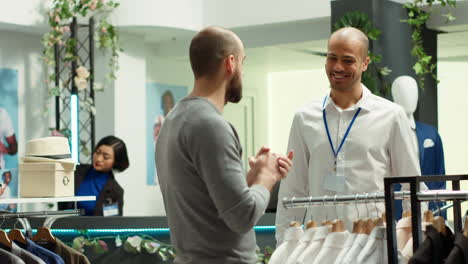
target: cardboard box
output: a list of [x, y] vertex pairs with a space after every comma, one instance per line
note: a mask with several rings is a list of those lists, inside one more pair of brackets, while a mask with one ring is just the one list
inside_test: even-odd
[[29, 162], [27, 163], [20, 163], [19, 167], [20, 169], [19, 191], [20, 197], [55, 197], [74, 196], [74, 174], [75, 166], [74, 164], [70, 164], [55, 162]]

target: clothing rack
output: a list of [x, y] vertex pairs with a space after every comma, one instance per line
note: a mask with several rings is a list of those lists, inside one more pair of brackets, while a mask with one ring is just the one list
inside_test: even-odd
[[62, 216], [77, 216], [82, 214], [82, 209], [75, 209], [77, 210], [52, 211], [48, 211], [28, 212], [20, 212], [16, 213], [8, 211], [1, 211], [0, 214], [0, 218], [20, 218], [35, 217]]
[[[282, 202], [285, 209], [298, 208], [306, 208], [311, 206], [324, 205], [325, 203], [342, 204], [359, 203], [382, 202], [386, 201], [386, 197], [385, 193], [379, 192], [374, 193], [363, 193], [352, 195], [336, 195], [312, 197], [313, 196], [308, 197], [292, 198], [283, 198]], [[432, 191], [418, 192], [417, 195], [419, 201], [448, 200], [468, 200], [468, 191], [447, 191], [443, 190], [436, 192]], [[393, 199], [406, 199], [411, 198], [411, 191], [398, 191], [394, 193]]]
[[2, 221], [6, 219], [12, 218], [16, 218], [22, 225], [25, 231], [27, 237], [32, 237], [32, 229], [30, 223], [28, 219], [30, 217], [46, 217], [43, 226], [50, 228], [57, 218], [71, 216], [79, 216], [84, 214], [84, 209], [76, 209], [74, 210], [50, 211], [26, 212], [21, 212], [15, 213], [7, 211], [0, 211], [0, 219], [4, 219]]
[[[385, 202], [387, 230], [387, 237], [388, 263], [398, 263], [396, 236], [395, 210], [394, 201], [400, 199], [410, 199], [413, 231], [413, 252], [415, 252], [422, 240], [421, 225], [421, 211], [420, 202], [435, 201], [453, 201], [454, 227], [454, 231], [461, 231], [462, 227], [461, 222], [461, 201], [468, 200], [468, 191], [460, 191], [460, 180], [468, 180], [468, 175], [453, 175], [451, 176], [434, 176], [392, 177], [384, 178], [385, 189], [385, 193], [363, 193], [352, 195], [336, 195], [312, 197], [300, 197], [284, 198], [282, 202], [285, 209], [298, 208], [304, 208], [332, 203], [337, 204], [363, 203], [378, 202]], [[452, 181], [452, 190], [428, 191], [420, 192], [420, 182], [430, 182], [432, 181]], [[410, 183], [410, 191], [394, 191], [394, 184]]]
[[[468, 200], [468, 198], [461, 195], [465, 191], [460, 191], [460, 180], [468, 180], [468, 175], [450, 175], [442, 176], [438, 175], [436, 176], [424, 176], [402, 177], [384, 177], [386, 221], [387, 225], [387, 241], [388, 263], [398, 263], [398, 253], [396, 237], [396, 225], [394, 221], [395, 209], [394, 200], [399, 198], [399, 192], [394, 192], [394, 185], [409, 183], [410, 187], [410, 194], [413, 238], [413, 252], [415, 252], [422, 241], [421, 216], [421, 210], [420, 203], [425, 201], [442, 200], [449, 200], [453, 201], [454, 230], [457, 232], [462, 230], [461, 215], [461, 201]], [[430, 191], [421, 196], [420, 187], [420, 182], [430, 182], [433, 181], [452, 181], [452, 191], [445, 190], [438, 192]]]

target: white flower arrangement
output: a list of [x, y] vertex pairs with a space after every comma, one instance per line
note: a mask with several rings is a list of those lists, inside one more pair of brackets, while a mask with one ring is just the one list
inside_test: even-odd
[[90, 75], [90, 74], [87, 68], [83, 66], [81, 66], [76, 69], [76, 75], [74, 78], [74, 83], [78, 90], [80, 92], [84, 90], [88, 87], [88, 79]]
[[[115, 80], [115, 73], [118, 69], [118, 56], [121, 51], [118, 31], [108, 20], [108, 15], [120, 4], [113, 0], [52, 0], [51, 9], [47, 14], [50, 31], [44, 34], [42, 42], [44, 49], [42, 58], [47, 67], [48, 78], [44, 81], [48, 85], [49, 96], [59, 96], [62, 91], [63, 87], [55, 83], [56, 74], [54, 67], [56, 64], [54, 50], [56, 45], [64, 48], [65, 54], [60, 63], [64, 63], [64, 65], [69, 65], [73, 62], [82, 63], [76, 55], [74, 49], [77, 40], [69, 36], [71, 30], [69, 25], [74, 17], [79, 18], [96, 17], [95, 41], [98, 48], [111, 51], [111, 57], [108, 64], [109, 68], [109, 73], [106, 77], [110, 80]], [[89, 70], [84, 67], [79, 67], [76, 71], [77, 76], [73, 78], [74, 84], [81, 91], [88, 87]], [[104, 89], [100, 86], [99, 90]], [[64, 86], [69, 85], [66, 82]]]

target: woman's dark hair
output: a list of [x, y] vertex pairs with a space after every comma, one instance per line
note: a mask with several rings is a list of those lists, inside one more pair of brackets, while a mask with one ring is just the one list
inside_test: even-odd
[[122, 172], [125, 170], [129, 167], [129, 161], [127, 153], [126, 145], [125, 144], [121, 139], [114, 136], [106, 136], [99, 141], [95, 148], [95, 152], [100, 146], [104, 145], [113, 147], [114, 153], [114, 162], [113, 169], [117, 170], [118, 172]]

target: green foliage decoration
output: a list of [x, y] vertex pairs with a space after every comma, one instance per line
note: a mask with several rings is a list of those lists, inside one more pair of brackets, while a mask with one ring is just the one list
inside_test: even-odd
[[[439, 81], [435, 73], [436, 63], [434, 65], [432, 56], [428, 55], [424, 49], [422, 36], [425, 25], [431, 14], [431, 8], [434, 3], [439, 2], [443, 7], [447, 6], [453, 8], [456, 6], [456, 0], [413, 0], [413, 2], [407, 3], [402, 6], [408, 11], [408, 18], [401, 21], [406, 22], [413, 28], [412, 39], [413, 49], [412, 47], [411, 53], [417, 60], [413, 68], [416, 74], [419, 78], [419, 86], [424, 90], [424, 82], [427, 75], [429, 75], [439, 83]], [[446, 18], [446, 23], [455, 20], [455, 18], [450, 12], [442, 15]], [[425, 11], [421, 8], [425, 6], [429, 7]]]
[[[109, 252], [109, 246], [105, 241], [113, 240], [116, 248], [123, 248], [124, 251], [130, 254], [153, 254], [159, 258], [162, 262], [171, 262], [175, 259], [176, 253], [172, 245], [164, 243], [151, 236], [144, 234], [136, 234], [124, 236], [119, 235], [115, 236], [89, 237], [88, 230], [79, 230], [80, 235], [74, 238], [72, 242], [68, 245], [74, 249], [85, 254], [86, 254], [87, 250], [92, 250], [94, 253], [101, 254]], [[257, 246], [256, 250], [257, 258], [256, 264], [268, 264], [270, 258], [274, 250], [272, 247], [267, 247], [262, 250]]]

